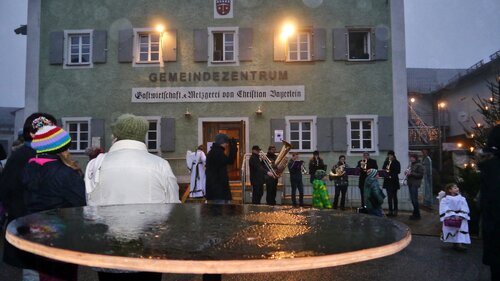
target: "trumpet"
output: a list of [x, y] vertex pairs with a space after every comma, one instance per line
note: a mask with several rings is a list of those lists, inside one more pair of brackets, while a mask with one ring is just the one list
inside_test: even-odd
[[386, 169], [387, 174], [388, 173], [390, 172], [390, 168], [392, 160], [389, 160], [388, 162], [388, 166], [387, 164], [385, 171]]
[[305, 167], [304, 161], [300, 161], [302, 162], [301, 165], [301, 172], [303, 175], [307, 175], [308, 173], [307, 169]]
[[368, 160], [365, 159], [361, 160], [360, 166], [362, 170], [366, 171], [367, 169], [367, 161]]

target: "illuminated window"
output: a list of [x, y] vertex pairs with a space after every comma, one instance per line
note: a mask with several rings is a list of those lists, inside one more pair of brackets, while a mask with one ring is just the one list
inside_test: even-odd
[[288, 44], [287, 61], [311, 61], [311, 32], [298, 32], [290, 37], [289, 37], [287, 42]]

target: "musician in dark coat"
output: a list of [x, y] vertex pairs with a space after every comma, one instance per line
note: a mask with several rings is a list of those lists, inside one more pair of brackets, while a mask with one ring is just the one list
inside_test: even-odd
[[[206, 198], [209, 203], [220, 204], [229, 203], [232, 198], [229, 183], [229, 179], [227, 169], [227, 165], [232, 165], [236, 157], [237, 143], [233, 140], [230, 141], [227, 135], [223, 134], [216, 134], [214, 142], [207, 156], [206, 169]], [[224, 153], [225, 149], [229, 149], [229, 154], [227, 157]]]
[[265, 182], [265, 175], [272, 176], [272, 173], [268, 171], [260, 158], [259, 154], [261, 150], [259, 146], [256, 145], [252, 147], [252, 154], [249, 160], [250, 174], [250, 180], [252, 187], [252, 204], [260, 204], [263, 193], [263, 186]]
[[375, 159], [370, 159], [370, 155], [367, 151], [363, 153], [363, 157], [362, 159], [358, 161], [356, 168], [358, 168], [359, 172], [360, 172], [358, 186], [360, 191], [361, 199], [361, 207], [365, 207], [364, 196], [364, 185], [367, 175], [367, 170], [371, 169], [375, 169], [378, 170], [378, 165]]
[[[269, 205], [275, 205], [276, 203], [276, 196], [277, 192], [278, 178], [272, 177], [274, 176], [267, 175], [265, 176], [266, 190], [266, 203]], [[274, 164], [277, 157], [275, 153], [276, 153], [276, 148], [273, 144], [268, 147], [268, 151], [266, 155], [269, 160]]]
[[401, 170], [401, 166], [395, 155], [395, 152], [391, 150], [387, 154], [387, 158], [383, 164], [383, 168], [385, 171], [385, 175], [384, 179], [383, 188], [386, 189], [388, 198], [389, 212], [387, 216], [391, 217], [392, 216], [397, 216], [398, 212], [398, 203], [397, 192], [400, 188], [399, 177]]

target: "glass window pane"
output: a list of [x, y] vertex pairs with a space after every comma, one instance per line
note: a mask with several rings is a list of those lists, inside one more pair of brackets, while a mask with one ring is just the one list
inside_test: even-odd
[[83, 35], [82, 38], [82, 44], [90, 44], [90, 36], [88, 35]]
[[151, 56], [151, 61], [158, 61], [159, 59], [159, 54], [157, 53], [152, 53]]
[[357, 121], [351, 121], [351, 129], [359, 129], [359, 122]]
[[359, 149], [360, 147], [360, 141], [358, 140], [352, 140], [351, 143], [351, 148], [355, 149]]
[[295, 51], [295, 53], [290, 53], [290, 60], [298, 60], [298, 55]]
[[151, 52], [158, 52], [159, 50], [159, 45], [155, 44], [152, 44], [151, 47]]
[[299, 132], [291, 132], [290, 134], [290, 138], [293, 140], [298, 140], [299, 138]]
[[234, 60], [234, 54], [232, 53], [226, 53], [226, 54], [225, 60], [232, 61], [230, 60]]
[[360, 139], [360, 132], [358, 131], [351, 131], [351, 139]]
[[226, 38], [226, 42], [233, 42], [234, 40], [234, 34], [232, 33], [226, 33], [225, 40]]
[[364, 124], [362, 125], [364, 129], [371, 129], [371, 121], [363, 121], [362, 123]]
[[88, 133], [83, 133], [81, 134], [80, 135], [80, 140], [82, 140], [83, 141], [88, 139]]
[[364, 140], [363, 143], [363, 148], [367, 149], [371, 148], [371, 141], [369, 140]]
[[302, 144], [302, 149], [311, 149], [311, 142], [309, 141], [303, 141]]
[[149, 130], [156, 130], [156, 122], [149, 122]]
[[156, 149], [156, 141], [148, 141], [148, 149]]
[[371, 131], [363, 131], [363, 139], [371, 139]]
[[69, 149], [72, 150], [76, 150], [77, 148], [77, 142], [75, 141], [71, 141], [71, 143]]
[[76, 131], [77, 129], [77, 124], [75, 123], [70, 123], [69, 126], [69, 130], [72, 131]]
[[290, 129], [293, 130], [298, 130], [299, 128], [299, 123], [295, 122], [291, 122], [293, 123], [290, 123]]
[[139, 35], [139, 42], [141, 43], [145, 43], [145, 44], [149, 43], [149, 40], [147, 35]]
[[312, 123], [310, 122], [303, 122], [302, 125], [303, 130], [311, 130], [311, 127]]
[[300, 145], [299, 141], [291, 141], [290, 143], [295, 149], [296, 147], [296, 149], [300, 147]]
[[71, 63], [78, 63], [79, 61], [79, 56], [77, 55], [71, 55], [71, 59], [70, 57]]
[[88, 131], [88, 123], [84, 122], [86, 123], [81, 123], [80, 126], [80, 130], [83, 131]]
[[159, 34], [154, 33], [152, 34], [151, 35], [151, 42], [159, 42]]
[[141, 53], [140, 56], [139, 60], [142, 61], [146, 61], [148, 60], [148, 56], [147, 53]]
[[89, 62], [90, 60], [89, 59], [89, 55], [87, 54], [83, 55], [82, 56], [82, 62]]
[[88, 146], [88, 142], [84, 141], [82, 142], [80, 142], [80, 150], [85, 150]]
[[310, 140], [311, 138], [311, 133], [309, 132], [303, 132], [302, 135], [302, 139], [305, 140]]
[[148, 140], [156, 140], [156, 132], [148, 132]]

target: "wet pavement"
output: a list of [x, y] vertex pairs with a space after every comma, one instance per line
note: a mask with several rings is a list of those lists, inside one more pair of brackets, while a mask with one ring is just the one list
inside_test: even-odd
[[[451, 245], [445, 244], [439, 240], [440, 224], [438, 220], [437, 211], [423, 209], [422, 214], [422, 219], [417, 221], [409, 221], [410, 213], [402, 212], [395, 219], [408, 225], [413, 233], [412, 241], [409, 246], [402, 251], [394, 255], [364, 262], [337, 267], [293, 272], [246, 274], [223, 275], [222, 280], [257, 280], [261, 281], [268, 280], [282, 280], [301, 281], [316, 280], [320, 281], [333, 280], [372, 281], [407, 280], [417, 281], [422, 280], [459, 281], [489, 281], [489, 268], [481, 264], [482, 244], [481, 240], [473, 238], [472, 244], [467, 246], [467, 252], [458, 252], [452, 249]], [[0, 263], [0, 281], [14, 281], [21, 280], [21, 270]], [[202, 275], [182, 274], [163, 274], [163, 281], [178, 280], [189, 281], [202, 280]], [[80, 267], [78, 281], [97, 281], [97, 274], [88, 267]], [[355, 212], [352, 210], [347, 210], [343, 212]]]

